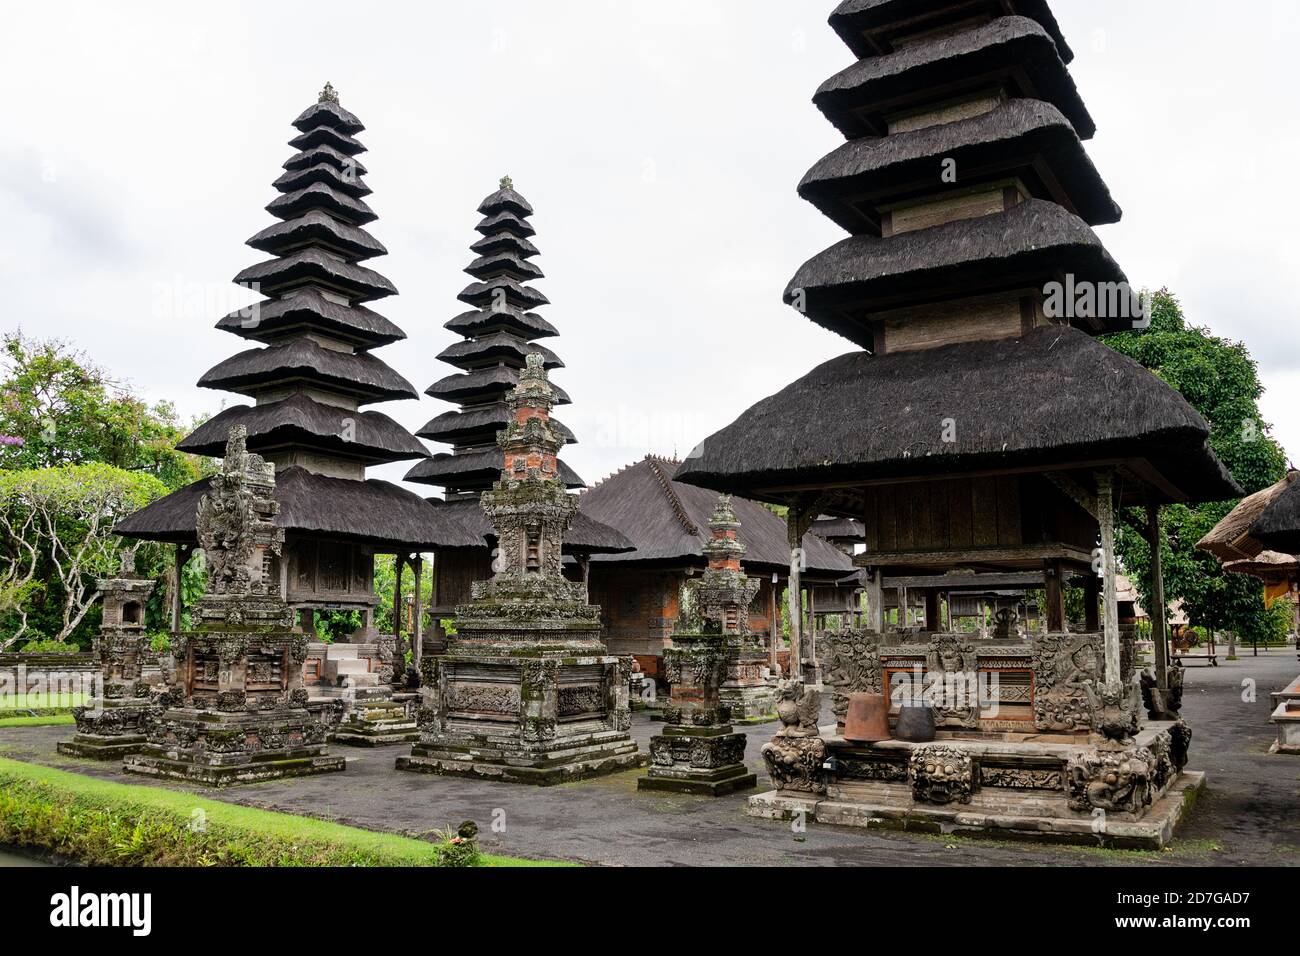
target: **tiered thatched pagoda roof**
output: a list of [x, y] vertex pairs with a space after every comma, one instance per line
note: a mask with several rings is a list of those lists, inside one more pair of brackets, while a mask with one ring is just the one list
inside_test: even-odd
[[[1092, 229], [1122, 215], [1083, 147], [1095, 128], [1065, 65], [1073, 57], [1045, 0], [844, 0], [830, 23], [860, 59], [821, 86], [814, 101], [848, 141], [813, 166], [799, 193], [852, 234], [804, 263], [786, 289], [786, 302], [863, 349], [827, 363], [707, 440], [677, 474], [681, 481], [779, 503], [816, 488], [832, 491], [826, 506], [836, 514], [859, 516], [866, 485], [965, 474], [1068, 470], [1087, 487], [1093, 466], [1119, 469], [1120, 502], [1225, 500], [1241, 494], [1208, 446], [1209, 426], [1181, 396], [1141, 367], [1092, 338], [1141, 321], [1123, 273]], [[1076, 288], [1094, 291], [1091, 301], [1074, 298]]]
[[[565, 366], [557, 355], [537, 341], [558, 335], [556, 328], [531, 310], [549, 304], [549, 299], [526, 283], [545, 277], [532, 259], [540, 253], [531, 240], [536, 231], [528, 221], [535, 210], [506, 176], [497, 191], [485, 199], [477, 211], [484, 217], [476, 228], [483, 237], [470, 247], [477, 257], [465, 270], [475, 280], [458, 297], [475, 310], [455, 317], [445, 327], [464, 338], [437, 357], [458, 371], [432, 385], [426, 393], [434, 398], [458, 404], [460, 408], [439, 415], [418, 432], [420, 437], [451, 445], [453, 450], [414, 466], [406, 480], [444, 488], [448, 501], [463, 497], [475, 500], [499, 478], [504, 460], [496, 436], [510, 420], [505, 396], [516, 385], [529, 353], [541, 353], [548, 372]], [[568, 488], [583, 488], [583, 481], [563, 462], [560, 475]], [[557, 404], [569, 404], [569, 396], [556, 387]], [[555, 422], [569, 443], [576, 441], [571, 431]]]
[[1198, 543], [1197, 547], [1212, 554], [1231, 570], [1250, 574], [1254, 568], [1275, 569], [1289, 561], [1293, 568], [1300, 551], [1300, 472], [1292, 472], [1282, 481], [1245, 499]]
[[[707, 523], [717, 504], [717, 496], [706, 490], [677, 482], [674, 477], [681, 465], [674, 461], [648, 456], [581, 494], [579, 515], [617, 529], [635, 545], [635, 553], [592, 558], [594, 564], [705, 564], [702, 547], [711, 537]], [[752, 571], [786, 573], [790, 566], [790, 555], [785, 522], [776, 513], [755, 501], [735, 498], [732, 505], [743, 526], [739, 536], [748, 549], [744, 566]], [[851, 559], [828, 542], [810, 532], [803, 541], [810, 576], [839, 580], [855, 572]]]
[[[373, 352], [405, 337], [399, 328], [366, 305], [397, 292], [391, 282], [365, 264], [387, 250], [363, 228], [377, 218], [364, 199], [372, 192], [362, 179], [367, 170], [355, 157], [366, 149], [355, 137], [365, 128], [328, 85], [318, 101], [292, 123], [300, 133], [289, 144], [299, 151], [284, 164], [286, 172], [274, 182], [280, 196], [266, 208], [281, 221], [255, 234], [247, 244], [272, 257], [241, 272], [234, 280], [257, 290], [266, 300], [221, 319], [217, 327], [258, 345], [215, 365], [200, 379], [200, 386], [243, 394], [255, 402], [226, 409], [177, 445], [183, 452], [220, 457], [233, 427], [247, 428], [247, 448], [278, 465], [279, 525], [300, 533], [347, 538], [380, 546], [415, 548], [474, 543], [474, 534], [418, 497], [388, 483], [364, 480], [366, 466], [429, 457], [423, 445], [392, 418], [364, 407], [394, 399], [418, 398], [415, 389]], [[150, 506], [119, 525], [119, 533], [136, 538], [184, 543], [194, 541], [195, 508], [207, 485], [199, 483]]]

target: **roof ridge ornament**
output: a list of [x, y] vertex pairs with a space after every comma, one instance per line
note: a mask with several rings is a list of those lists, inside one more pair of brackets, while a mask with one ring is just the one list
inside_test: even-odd
[[338, 92], [328, 80], [319, 95], [318, 103], [330, 103], [338, 105], [340, 101]]
[[513, 189], [514, 184], [512, 178], [507, 174], [500, 179], [499, 183], [501, 190]]

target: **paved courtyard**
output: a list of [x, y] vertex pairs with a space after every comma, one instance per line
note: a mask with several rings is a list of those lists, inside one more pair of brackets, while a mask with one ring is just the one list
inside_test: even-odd
[[[1134, 853], [1002, 843], [814, 826], [797, 835], [788, 824], [752, 819], [741, 813], [746, 795], [717, 799], [637, 793], [635, 772], [549, 789], [398, 773], [393, 759], [408, 748], [365, 750], [338, 749], [349, 758], [346, 774], [248, 786], [208, 794], [235, 803], [317, 816], [365, 828], [418, 835], [473, 819], [483, 827], [482, 846], [490, 852], [540, 859], [559, 859], [618, 866], [725, 865], [1128, 865], [1300, 865], [1300, 757], [1271, 757], [1270, 693], [1281, 689], [1300, 672], [1294, 649], [1251, 657], [1247, 650], [1240, 661], [1189, 671], [1184, 712], [1195, 733], [1191, 767], [1208, 773], [1210, 788], [1170, 849], [1162, 853]], [[0, 755], [106, 777], [143, 783], [110, 767], [59, 757], [54, 744], [72, 735], [69, 727], [0, 730]], [[759, 750], [775, 727], [749, 728], [748, 760], [767, 787]], [[633, 732], [645, 750], [658, 725], [638, 714]]]

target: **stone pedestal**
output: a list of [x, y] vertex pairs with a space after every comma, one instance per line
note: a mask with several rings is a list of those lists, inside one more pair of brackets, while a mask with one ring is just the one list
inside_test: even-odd
[[178, 681], [163, 697], [164, 711], [152, 722], [146, 746], [125, 761], [125, 771], [149, 776], [194, 781], [210, 787], [345, 770], [345, 759], [327, 753], [325, 726], [307, 710], [308, 696], [301, 682], [301, 667], [306, 653], [306, 638], [288, 631], [276, 633], [200, 633], [179, 636], [174, 648]]
[[720, 701], [720, 686], [732, 656], [722, 635], [673, 635], [673, 647], [665, 652], [666, 676], [672, 687], [672, 698], [665, 709], [666, 729], [652, 739], [650, 748], [651, 762], [648, 774], [637, 781], [640, 790], [681, 792], [715, 797], [755, 787], [758, 779], [745, 764], [746, 735], [733, 732], [730, 708]]
[[724, 680], [720, 688], [720, 702], [730, 709], [732, 721], [739, 724], [758, 724], [776, 721], [776, 682], [763, 676], [764, 669], [768, 667], [768, 655], [764, 649], [744, 643], [734, 648], [727, 660]]
[[338, 644], [325, 648], [322, 662], [319, 698], [339, 701], [341, 713], [330, 729], [330, 742], [342, 745], [366, 747], [386, 746], [417, 741], [420, 735], [412, 706], [395, 701], [393, 685], [396, 639], [388, 636], [374, 645]]
[[139, 750], [145, 743], [149, 723], [158, 712], [155, 685], [143, 677], [148, 647], [143, 625], [143, 607], [156, 582], [134, 577], [133, 555], [124, 558], [122, 576], [97, 581], [103, 604], [102, 630], [95, 640], [94, 650], [100, 661], [100, 686], [86, 705], [74, 708], [77, 731], [72, 740], [58, 743], [58, 752], [66, 756], [96, 760], [119, 760]]
[[1273, 699], [1277, 706], [1271, 719], [1277, 730], [1277, 739], [1271, 748], [1270, 753], [1277, 754], [1300, 755], [1300, 677], [1281, 692], [1273, 695]]
[[398, 770], [471, 776], [542, 786], [645, 765], [630, 732], [629, 687], [633, 660], [611, 656], [600, 638], [600, 607], [589, 605], [586, 584], [567, 580], [562, 573], [563, 537], [577, 511], [577, 501], [562, 487], [556, 455], [565, 438], [548, 416], [555, 400], [540, 353], [532, 353], [509, 400], [512, 422], [498, 435], [506, 463], [499, 481], [482, 496], [482, 504], [500, 543], [492, 580], [473, 584], [472, 602], [457, 609], [456, 635], [449, 638], [444, 656], [422, 660], [421, 737], [409, 756], [397, 759]]
[[295, 616], [280, 592], [280, 562], [285, 532], [275, 526], [274, 466], [244, 449], [245, 429], [232, 428], [221, 473], [213, 478], [210, 492], [200, 502], [197, 517], [198, 540], [209, 566], [208, 591], [195, 608], [199, 629], [174, 638], [172, 677], [162, 698], [163, 712], [149, 724], [148, 741], [140, 752], [125, 759], [127, 772], [217, 786], [344, 770], [345, 760], [327, 754], [325, 725], [308, 711], [309, 695], [304, 685], [303, 666], [308, 654], [308, 637], [292, 630]]

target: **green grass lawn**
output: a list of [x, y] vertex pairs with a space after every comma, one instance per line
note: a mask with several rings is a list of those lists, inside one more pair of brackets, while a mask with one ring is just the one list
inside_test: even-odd
[[[0, 758], [0, 842], [44, 849], [91, 865], [164, 866], [448, 866], [456, 855], [447, 845], [368, 831], [319, 820], [234, 805], [164, 788], [121, 784], [16, 761]], [[561, 865], [482, 854], [476, 865], [498, 867]]]
[[2, 716], [5, 712], [0, 710], [0, 728], [23, 727], [37, 727], [63, 725], [75, 725], [75, 720], [71, 714], [59, 714], [47, 716], [30, 716], [8, 717]]
[[78, 693], [57, 694], [40, 693], [38, 694], [8, 694], [0, 696], [0, 717], [7, 711], [44, 710], [62, 709], [70, 711], [73, 707], [85, 705], [87, 695]]

